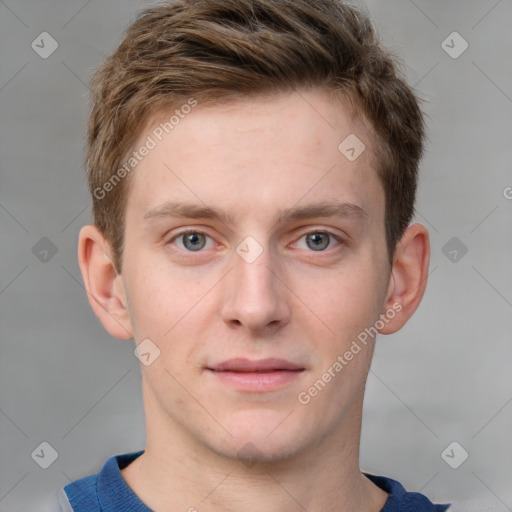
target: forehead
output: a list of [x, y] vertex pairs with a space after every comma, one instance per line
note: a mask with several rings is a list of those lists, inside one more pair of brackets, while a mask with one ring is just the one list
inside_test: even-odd
[[135, 210], [141, 220], [147, 212], [165, 202], [185, 199], [189, 202], [209, 204], [241, 210], [257, 212], [260, 216], [274, 208], [284, 209], [301, 200], [304, 204], [326, 200], [344, 200], [365, 210], [378, 208], [382, 201], [382, 190], [374, 167], [373, 144], [364, 122], [356, 117], [346, 104], [331, 99], [327, 94], [317, 91], [302, 91], [270, 96], [257, 96], [206, 106], [198, 104], [192, 109], [177, 109], [154, 116], [140, 136], [137, 147], [151, 140], [152, 148], [136, 167], [130, 189], [128, 204], [130, 211]]

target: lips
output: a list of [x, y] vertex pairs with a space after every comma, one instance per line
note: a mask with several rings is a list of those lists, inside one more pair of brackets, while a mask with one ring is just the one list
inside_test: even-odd
[[304, 368], [289, 361], [277, 358], [270, 358], [259, 360], [251, 360], [243, 358], [235, 358], [220, 363], [208, 368], [213, 371], [226, 372], [257, 373], [266, 373], [280, 371], [299, 371], [304, 370]]
[[286, 360], [277, 358], [270, 358], [258, 360], [251, 360], [243, 358], [235, 358], [214, 365], [206, 369], [215, 382], [234, 390], [245, 393], [266, 393], [276, 391], [292, 384], [302, 377], [305, 368]]

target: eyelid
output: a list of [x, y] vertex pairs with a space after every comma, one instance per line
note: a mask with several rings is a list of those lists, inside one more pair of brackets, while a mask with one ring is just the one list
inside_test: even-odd
[[[336, 247], [320, 251], [315, 251], [311, 250], [307, 252], [318, 253], [326, 253], [334, 250], [341, 245], [345, 245], [346, 243], [345, 239], [341, 236], [330, 230], [325, 228], [317, 228], [308, 226], [303, 229], [294, 244], [296, 244], [300, 239], [309, 234], [326, 234], [335, 239], [339, 243]], [[174, 241], [182, 236], [191, 233], [200, 234], [209, 238], [215, 242], [214, 238], [201, 228], [192, 228], [194, 227], [184, 229], [175, 234], [165, 242], [168, 244], [174, 244]], [[181, 249], [178, 250], [192, 254], [195, 252], [200, 253], [204, 252], [204, 249], [199, 251], [184, 251]]]
[[295, 244], [301, 239], [309, 234], [326, 234], [337, 241], [338, 245], [334, 247], [320, 251], [315, 251], [311, 250], [307, 252], [316, 253], [327, 253], [334, 250], [338, 247], [346, 244], [345, 239], [341, 236], [327, 229], [323, 228], [314, 228], [312, 229], [308, 229], [300, 234], [297, 240], [294, 244]]
[[[167, 240], [166, 239], [165, 245], [174, 245], [174, 241], [179, 238], [183, 236], [191, 233], [204, 235], [214, 241], [213, 237], [206, 232], [202, 229], [187, 228], [173, 235]], [[182, 249], [178, 248], [180, 251], [185, 252], [192, 254], [195, 252], [199, 253], [204, 252], [204, 250], [196, 251], [183, 251]]]

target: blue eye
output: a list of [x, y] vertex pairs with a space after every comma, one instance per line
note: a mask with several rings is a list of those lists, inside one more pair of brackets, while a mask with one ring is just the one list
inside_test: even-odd
[[[210, 248], [212, 246], [207, 247], [208, 243], [208, 239], [213, 243], [211, 237], [200, 231], [194, 230], [190, 230], [178, 234], [169, 241], [170, 244], [174, 244], [183, 251], [188, 252], [199, 252], [206, 248]], [[305, 239], [306, 244], [305, 248], [315, 252], [324, 252], [330, 246], [333, 241], [338, 245], [342, 243], [341, 239], [332, 233], [321, 231], [312, 231], [301, 236], [299, 241]]]
[[179, 240], [183, 241], [183, 247], [186, 251], [195, 252], [200, 251], [205, 248], [206, 244], [206, 239], [211, 237], [199, 231], [188, 231], [179, 234], [171, 240], [171, 242]]
[[330, 244], [333, 239], [340, 245], [340, 239], [334, 235], [330, 233], [321, 231], [314, 231], [316, 232], [311, 232], [304, 235], [300, 239], [305, 238], [307, 247], [308, 248], [316, 252], [321, 252], [325, 250]]

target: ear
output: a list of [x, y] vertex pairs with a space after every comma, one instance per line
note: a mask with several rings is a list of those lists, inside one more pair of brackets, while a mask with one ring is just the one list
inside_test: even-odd
[[423, 297], [426, 288], [430, 256], [430, 243], [427, 229], [422, 224], [413, 224], [407, 228], [395, 251], [386, 301], [381, 313], [386, 315], [387, 320], [383, 328], [378, 330], [382, 334], [391, 334], [402, 328], [416, 310]]
[[133, 332], [128, 312], [126, 296], [122, 276], [116, 272], [111, 256], [110, 245], [95, 225], [86, 225], [80, 230], [78, 248], [78, 260], [89, 301], [93, 310], [105, 328], [112, 336], [122, 339], [133, 339]]

